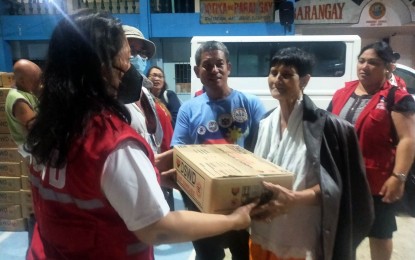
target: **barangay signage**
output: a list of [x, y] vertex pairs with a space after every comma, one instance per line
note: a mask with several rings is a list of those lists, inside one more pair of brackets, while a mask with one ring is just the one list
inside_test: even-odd
[[[375, 24], [378, 26], [392, 25], [396, 26], [408, 23], [415, 20], [415, 0], [341, 0], [300, 0], [295, 3], [295, 24], [363, 24], [370, 23], [371, 25]], [[277, 10], [275, 22], [279, 22], [278, 12]]]
[[200, 5], [200, 20], [201, 24], [224, 23], [247, 23], [270, 22], [274, 22], [274, 0], [229, 0], [225, 1], [221, 0], [201, 0]]

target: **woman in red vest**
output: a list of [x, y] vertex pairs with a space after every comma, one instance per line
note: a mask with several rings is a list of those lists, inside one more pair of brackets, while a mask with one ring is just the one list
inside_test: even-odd
[[[84, 10], [61, 20], [53, 32], [50, 42], [46, 67], [44, 73], [44, 92], [40, 99], [39, 112], [27, 139], [26, 148], [34, 158], [30, 177], [37, 223], [28, 254], [28, 259], [154, 259], [152, 244], [189, 241], [215, 235], [232, 230], [244, 229], [250, 225], [250, 213], [254, 203], [240, 208], [230, 215], [205, 214], [188, 211], [170, 211], [156, 178], [153, 153], [144, 139], [129, 126], [131, 118], [124, 105], [116, 99], [119, 88], [140, 87], [142, 79], [130, 64], [130, 49], [119, 21], [107, 15]], [[141, 93], [139, 89], [132, 93]]]
[[394, 57], [392, 50], [385, 42], [377, 42], [366, 46], [362, 49], [358, 57], [357, 74], [358, 80], [346, 83], [345, 87], [337, 91], [334, 95], [329, 110], [347, 120], [355, 126], [365, 163], [367, 177], [374, 200], [375, 214], [375, 220], [369, 238], [372, 260], [390, 259], [393, 247], [392, 240], [393, 232], [397, 230], [394, 208], [394, 203], [402, 197], [404, 189], [405, 179], [414, 160], [415, 152], [415, 104], [412, 96], [400, 87], [390, 93], [392, 87], [388, 79]]

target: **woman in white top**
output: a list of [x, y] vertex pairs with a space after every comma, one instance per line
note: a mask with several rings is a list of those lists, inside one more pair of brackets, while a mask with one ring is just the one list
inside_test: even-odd
[[[303, 92], [309, 80], [313, 65], [313, 59], [309, 54], [297, 48], [285, 48], [272, 57], [268, 81], [271, 94], [279, 102], [279, 106], [268, 113], [260, 123], [255, 151], [256, 154], [295, 173], [292, 191], [270, 183], [264, 183], [265, 187], [274, 192], [273, 200], [257, 209], [256, 215], [263, 221], [253, 221], [251, 232], [251, 259], [271, 260], [288, 259], [354, 259], [355, 249], [369, 230], [373, 217], [370, 192], [364, 174], [364, 168], [356, 136], [352, 125], [315, 106], [313, 102]], [[356, 201], [355, 196], [361, 197]]]

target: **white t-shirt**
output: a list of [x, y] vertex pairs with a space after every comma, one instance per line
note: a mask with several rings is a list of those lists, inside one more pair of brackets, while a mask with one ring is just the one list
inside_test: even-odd
[[169, 213], [169, 207], [164, 197], [163, 193], [157, 180], [155, 171], [150, 161], [142, 149], [137, 142], [130, 140], [126, 140], [118, 145], [118, 146], [108, 157], [104, 165], [101, 181], [101, 186], [104, 193], [112, 206], [124, 221], [127, 227], [131, 231], [135, 231], [143, 228], [159, 220]]

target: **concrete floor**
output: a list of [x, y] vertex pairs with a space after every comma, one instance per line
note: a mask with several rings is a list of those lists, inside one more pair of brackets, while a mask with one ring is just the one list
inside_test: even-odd
[[[394, 247], [392, 256], [391, 260], [415, 260], [415, 219], [407, 216], [398, 216], [397, 219], [398, 231], [394, 233], [393, 244], [394, 242]], [[356, 258], [358, 260], [371, 260], [370, 255], [369, 242], [367, 238], [366, 238], [357, 249]], [[231, 260], [231, 254], [227, 249], [225, 260]]]
[[[415, 260], [415, 218], [410, 217], [406, 216], [398, 216], [397, 219], [398, 230], [394, 234], [393, 242], [394, 246], [393, 252], [391, 260]], [[368, 238], [367, 240], [366, 238], [358, 248], [357, 253], [357, 260], [370, 260], [370, 254]]]
[[[394, 235], [394, 248], [392, 258], [391, 260], [415, 260], [415, 218], [405, 216], [397, 217], [398, 230]], [[24, 260], [25, 252], [27, 248], [27, 232], [0, 232], [0, 260]], [[155, 256], [156, 260], [168, 260], [172, 259], [177, 260], [195, 260], [195, 253], [191, 243], [179, 243], [181, 244], [162, 245], [155, 248]], [[369, 250], [368, 241], [367, 239], [362, 242], [357, 251], [357, 260], [371, 260]], [[183, 205], [180, 193], [176, 191], [174, 192], [175, 202], [175, 206], [179, 209], [183, 209]], [[227, 249], [225, 260], [231, 260], [231, 255]]]

